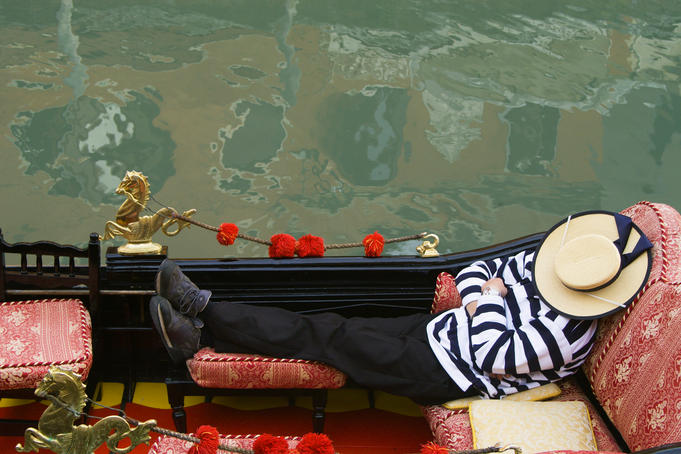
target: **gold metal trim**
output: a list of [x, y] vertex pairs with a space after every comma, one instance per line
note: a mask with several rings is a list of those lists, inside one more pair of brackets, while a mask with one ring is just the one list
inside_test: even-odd
[[149, 420], [131, 428], [128, 422], [120, 416], [107, 416], [91, 426], [83, 424], [76, 426], [72, 424], [80, 417], [87, 401], [87, 396], [80, 376], [69, 370], [53, 365], [38, 385], [35, 393], [37, 397], [48, 400], [50, 404], [39, 419], [37, 428], [27, 428], [24, 435], [24, 444], [16, 444], [16, 452], [29, 452], [47, 449], [58, 454], [91, 454], [104, 442], [111, 453], [122, 454], [130, 453], [138, 444], [150, 442], [150, 430], [157, 425], [156, 420]]
[[[164, 246], [151, 241], [154, 233], [161, 229], [166, 236], [176, 236], [182, 229], [190, 227], [189, 218], [196, 213], [196, 209], [185, 210], [181, 215], [182, 219], [177, 218], [179, 212], [171, 207], [164, 207], [154, 212], [146, 206], [151, 196], [149, 183], [147, 177], [140, 172], [134, 171], [128, 171], [116, 190], [116, 194], [123, 195], [127, 198], [119, 208], [115, 221], [106, 221], [105, 226], [105, 234], [99, 238], [103, 241], [112, 239], [120, 235], [129, 242], [117, 248], [118, 253], [124, 255], [137, 255], [160, 254]], [[140, 216], [140, 213], [145, 210], [150, 211], [153, 215]], [[173, 226], [177, 227], [173, 230], [169, 230]]]
[[[424, 236], [423, 241], [416, 249], [420, 256], [424, 258], [432, 257], [436, 257], [440, 255], [436, 248], [439, 243], [439, 237], [435, 234], [431, 233]], [[432, 238], [433, 242], [426, 240], [428, 238]]]

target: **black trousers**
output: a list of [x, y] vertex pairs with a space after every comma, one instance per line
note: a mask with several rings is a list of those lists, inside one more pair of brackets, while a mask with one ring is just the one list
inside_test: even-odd
[[458, 388], [440, 365], [429, 346], [426, 333], [426, 325], [434, 317], [428, 313], [389, 318], [346, 318], [334, 313], [301, 314], [274, 307], [264, 307], [245, 304], [210, 302], [200, 316], [205, 324], [203, 339], [218, 352], [242, 352], [323, 362], [344, 372], [356, 383], [361, 386], [408, 397], [420, 404], [439, 404], [450, 400], [477, 393], [473, 391], [465, 392]]

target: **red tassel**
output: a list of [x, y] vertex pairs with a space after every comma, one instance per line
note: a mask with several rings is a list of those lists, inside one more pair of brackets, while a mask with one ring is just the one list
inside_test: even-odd
[[296, 252], [299, 257], [324, 257], [324, 243], [323, 238], [307, 234], [299, 239], [296, 245]]
[[450, 452], [448, 448], [438, 445], [433, 442], [429, 442], [421, 446], [420, 454], [449, 454]]
[[223, 245], [228, 246], [233, 244], [238, 234], [239, 229], [235, 224], [231, 223], [222, 223], [219, 228], [219, 232], [217, 234], [217, 239], [219, 243]]
[[383, 250], [385, 242], [383, 236], [376, 231], [372, 234], [370, 234], [365, 237], [362, 243], [365, 249], [365, 257], [379, 257]]
[[325, 434], [309, 433], [304, 435], [299, 443], [296, 447], [296, 451], [300, 454], [334, 454], [334, 448], [330, 439]]
[[219, 444], [219, 434], [216, 428], [208, 425], [203, 425], [198, 427], [195, 436], [200, 439], [199, 443], [194, 445], [188, 450], [188, 454], [216, 454]]
[[270, 434], [262, 434], [254, 441], [253, 448], [254, 454], [288, 454], [288, 442], [283, 438], [274, 436]]
[[273, 258], [291, 258], [295, 256], [296, 242], [294, 237], [288, 234], [274, 234], [270, 240], [272, 244], [269, 248], [269, 256]]

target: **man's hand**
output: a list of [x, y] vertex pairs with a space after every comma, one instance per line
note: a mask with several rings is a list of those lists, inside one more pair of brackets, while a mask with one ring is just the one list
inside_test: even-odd
[[[481, 288], [482, 292], [483, 290], [488, 287], [499, 292], [502, 297], [504, 297], [507, 295], [508, 291], [502, 279], [497, 277], [489, 280], [482, 284]], [[473, 316], [477, 307], [477, 301], [473, 301], [466, 306], [466, 309], [470, 317], [474, 317]]]
[[506, 296], [508, 291], [502, 279], [497, 277], [489, 280], [482, 285], [481, 288], [483, 290], [488, 287], [494, 290], [499, 291], [502, 297]]

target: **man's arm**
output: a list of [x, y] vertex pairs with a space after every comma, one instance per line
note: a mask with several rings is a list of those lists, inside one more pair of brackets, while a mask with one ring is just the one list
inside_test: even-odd
[[462, 300], [462, 304], [466, 309], [471, 318], [475, 311], [477, 305], [477, 301], [481, 294], [483, 284], [492, 278], [492, 272], [487, 263], [481, 261], [477, 261], [463, 269], [456, 277], [455, 281]]
[[[493, 278], [481, 284], [481, 296], [490, 291], [496, 293], [502, 298], [506, 296], [508, 291], [502, 279], [500, 278]], [[471, 318], [474, 316], [477, 307], [478, 301], [477, 299], [472, 301], [465, 306], [468, 313]]]
[[[506, 328], [506, 309], [502, 295], [482, 295], [477, 302], [477, 307], [471, 325], [471, 339], [475, 364], [483, 371], [494, 374], [506, 374], [515, 375], [541, 371], [555, 370], [572, 361], [571, 347], [560, 326], [547, 316], [539, 316], [515, 328]], [[492, 280], [484, 284], [499, 290], [499, 282]]]
[[[525, 321], [520, 325], [510, 323], [510, 310], [518, 310], [517, 304], [506, 304], [504, 299], [507, 295], [506, 283], [513, 285], [531, 277], [531, 266], [534, 255], [522, 252], [506, 260], [495, 260], [491, 266], [497, 265], [496, 274], [504, 279], [492, 278], [480, 284], [482, 289], [489, 287], [492, 291], [484, 292], [470, 308], [475, 307], [471, 323], [471, 344], [473, 348], [473, 358], [478, 367], [491, 374], [509, 374], [514, 375], [539, 371], [555, 370], [572, 360], [572, 349], [563, 331], [562, 318], [558, 319], [557, 314], [550, 312]], [[514, 294], [516, 298], [522, 299], [522, 288], [516, 288]], [[517, 321], [519, 313], [512, 316]]]

